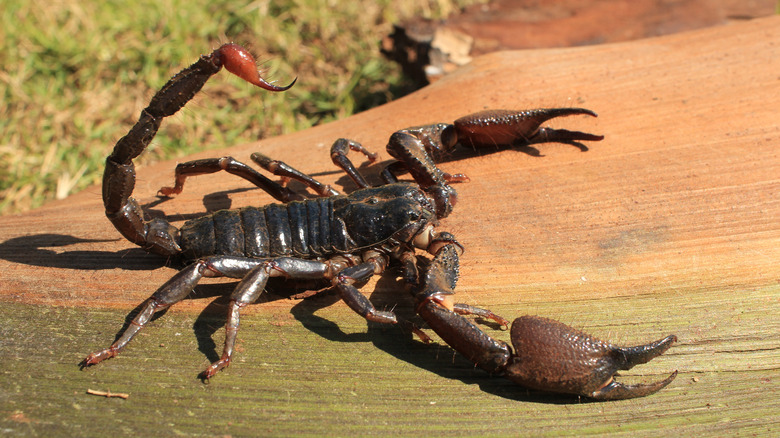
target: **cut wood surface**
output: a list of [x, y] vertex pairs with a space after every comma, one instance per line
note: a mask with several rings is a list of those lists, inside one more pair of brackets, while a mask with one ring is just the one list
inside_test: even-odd
[[[652, 39], [582, 48], [502, 52], [485, 55], [433, 85], [397, 101], [341, 121], [300, 132], [191, 157], [230, 155], [244, 161], [257, 150], [349, 191], [353, 186], [330, 162], [328, 148], [337, 137], [353, 138], [388, 159], [383, 146], [392, 131], [411, 125], [447, 121], [486, 108], [585, 107], [598, 112], [599, 118], [573, 117], [551, 121], [550, 126], [606, 135], [606, 139], [580, 148], [554, 143], [516, 150], [466, 155], [440, 165], [445, 171], [466, 173], [471, 181], [458, 185], [459, 205], [439, 228], [453, 232], [465, 247], [457, 296], [461, 302], [487, 307], [510, 319], [530, 313], [550, 317], [621, 344], [645, 342], [673, 333], [680, 339], [665, 355], [622, 375], [624, 381], [657, 380], [676, 369], [681, 373], [671, 385], [652, 397], [600, 404], [530, 392], [475, 369], [440, 342], [426, 346], [396, 328], [366, 323], [331, 295], [296, 301], [270, 294], [244, 312], [235, 363], [206, 386], [194, 377], [222, 348], [225, 301], [214, 296], [229, 293], [234, 283], [204, 282], [195, 295], [156, 320], [119, 357], [82, 371], [76, 365], [86, 354], [110, 343], [130, 311], [176, 271], [122, 239], [104, 217], [99, 186], [25, 214], [0, 218], [0, 427], [18, 435], [121, 433], [139, 435], [366, 435], [527, 435], [571, 433], [682, 434], [778, 433], [780, 354], [780, 16]], [[173, 161], [139, 168], [135, 196], [152, 211], [183, 219], [207, 210], [270, 203], [269, 195], [226, 173], [189, 179], [182, 195], [162, 203], [154, 195], [160, 187], [172, 183]], [[392, 272], [362, 288], [374, 303], [411, 318], [412, 304]], [[127, 394], [127, 399], [89, 396], [87, 389]], [[209, 118], [194, 106], [178, 117]], [[508, 333], [487, 326], [489, 334], [508, 340]], [[377, 182], [378, 165], [363, 169]]]

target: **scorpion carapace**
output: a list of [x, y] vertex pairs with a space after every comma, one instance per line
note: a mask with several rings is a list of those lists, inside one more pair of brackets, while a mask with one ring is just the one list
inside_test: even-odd
[[[394, 312], [378, 309], [354, 286], [394, 264], [400, 266], [401, 277], [416, 300], [416, 312], [448, 345], [491, 374], [504, 376], [528, 388], [605, 399], [624, 399], [652, 394], [670, 383], [676, 374], [649, 385], [622, 385], [613, 379], [615, 372], [646, 362], [666, 351], [676, 339], [673, 335], [643, 346], [622, 348], [598, 340], [558, 322], [530, 315], [514, 320], [510, 334], [513, 347], [488, 335], [462, 315], [474, 315], [508, 326], [509, 321], [485, 309], [453, 302], [462, 248], [452, 234], [435, 230], [440, 220], [451, 213], [458, 197], [451, 184], [468, 180], [464, 175], [444, 173], [435, 162], [456, 145], [504, 147], [554, 141], [562, 142], [597, 141], [604, 137], [580, 132], [540, 127], [548, 118], [572, 115], [596, 115], [589, 110], [577, 108], [542, 109], [527, 111], [490, 110], [470, 115], [449, 124], [436, 124], [404, 129], [392, 135], [386, 149], [395, 160], [380, 173], [386, 184], [372, 188], [347, 157], [349, 150], [362, 153], [372, 162], [378, 157], [353, 140], [338, 139], [331, 149], [331, 159], [350, 176], [359, 189], [346, 195], [285, 164], [255, 152], [251, 158], [261, 167], [277, 176], [302, 182], [320, 197], [304, 196], [264, 176], [255, 169], [230, 157], [192, 161], [176, 166], [174, 186], [161, 188], [159, 196], [180, 194], [187, 177], [224, 170], [251, 182], [282, 203], [215, 212], [189, 221], [179, 230], [160, 217], [148, 221], [139, 205], [131, 196], [136, 179], [132, 160], [148, 146], [164, 118], [179, 111], [222, 66], [253, 84], [274, 92], [290, 88], [274, 86], [258, 76], [254, 59], [242, 47], [227, 43], [173, 77], [153, 98], [132, 130], [118, 142], [107, 160], [102, 193], [107, 216], [123, 236], [151, 252], [182, 258], [187, 265], [145, 301], [132, 322], [109, 348], [88, 355], [81, 365], [93, 365], [118, 354], [157, 312], [185, 299], [203, 277], [228, 277], [241, 279], [230, 298], [223, 356], [200, 375], [206, 380], [231, 363], [242, 308], [258, 299], [270, 277], [284, 277], [294, 280], [328, 280], [348, 306], [369, 321], [392, 324], [404, 323], [427, 342], [427, 336], [409, 321], [399, 321]], [[397, 176], [407, 171], [415, 182], [399, 182]], [[419, 249], [431, 254], [431, 260], [416, 253]]]

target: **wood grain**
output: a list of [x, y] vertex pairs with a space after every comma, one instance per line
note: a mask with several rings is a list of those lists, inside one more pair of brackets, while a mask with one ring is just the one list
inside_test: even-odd
[[[224, 300], [189, 299], [154, 322], [122, 356], [82, 372], [75, 366], [85, 354], [110, 342], [130, 310], [175, 272], [158, 259], [122, 241], [103, 215], [99, 186], [26, 214], [0, 218], [0, 355], [5, 363], [0, 380], [0, 427], [25, 435], [69, 434], [92, 435], [112, 429], [128, 434], [256, 435], [317, 434], [482, 435], [620, 433], [656, 435], [659, 429], [686, 434], [777, 433], [780, 407], [777, 397], [780, 362], [780, 118], [780, 16], [738, 24], [634, 42], [581, 48], [493, 53], [476, 59], [472, 64], [409, 97], [335, 123], [218, 152], [244, 160], [256, 149], [349, 190], [349, 182], [329, 164], [328, 149], [335, 138], [350, 137], [377, 151], [395, 129], [422, 123], [448, 121], [480, 109], [578, 106], [595, 110], [600, 118], [577, 117], [555, 120], [551, 126], [606, 135], [605, 141], [589, 144], [587, 152], [565, 144], [541, 144], [536, 149], [482, 154], [443, 163], [445, 171], [467, 173], [472, 182], [457, 186], [460, 201], [454, 214], [441, 224], [466, 246], [458, 289], [460, 301], [491, 308], [509, 319], [528, 313], [552, 317], [618, 343], [644, 342], [674, 332], [681, 340], [665, 355], [622, 376], [623, 381], [654, 380], [678, 368], [678, 380], [655, 396], [622, 402], [595, 403], [531, 393], [473, 369], [444, 346], [420, 344], [398, 330], [366, 324], [332, 296], [297, 302], [272, 296], [245, 312], [236, 363], [206, 386], [194, 378], [221, 344]], [[174, 162], [140, 168], [136, 196], [153, 210], [185, 218], [204, 210], [271, 202], [268, 196], [229, 174], [193, 178], [178, 198], [160, 204], [154, 196], [159, 187], [170, 184]], [[412, 305], [391, 274], [363, 289], [375, 303], [408, 315]], [[127, 401], [86, 395], [87, 388], [130, 394]], [[198, 296], [209, 297], [229, 292], [231, 285], [200, 286]], [[180, 117], [208, 117], [191, 110]], [[496, 337], [508, 338], [507, 333], [487, 329]]]

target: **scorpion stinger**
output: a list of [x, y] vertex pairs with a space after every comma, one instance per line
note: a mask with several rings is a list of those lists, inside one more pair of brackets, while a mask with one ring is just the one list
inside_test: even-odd
[[[268, 83], [258, 75], [253, 58], [242, 47], [227, 43], [174, 76], [155, 96], [127, 135], [120, 139], [107, 159], [103, 182], [103, 197], [107, 216], [123, 236], [150, 252], [181, 258], [185, 266], [141, 304], [137, 315], [110, 347], [89, 354], [81, 363], [86, 367], [116, 356], [151, 321], [154, 314], [183, 300], [204, 277], [225, 277], [241, 279], [230, 296], [223, 354], [200, 375], [207, 380], [229, 365], [233, 356], [242, 308], [256, 301], [272, 276], [296, 281], [326, 280], [331, 284], [350, 309], [369, 321], [387, 324], [408, 323], [424, 341], [428, 336], [408, 321], [400, 321], [392, 311], [377, 309], [356, 287], [392, 265], [400, 266], [405, 289], [415, 296], [417, 313], [449, 345], [489, 373], [502, 375], [526, 387], [604, 399], [631, 398], [650, 394], [666, 386], [676, 375], [650, 385], [623, 385], [613, 380], [614, 373], [648, 361], [667, 350], [676, 341], [674, 335], [644, 346], [621, 348], [592, 338], [558, 322], [538, 317], [521, 317], [512, 322], [511, 345], [491, 337], [461, 315], [472, 315], [509, 327], [509, 321], [488, 310], [454, 302], [453, 295], [458, 276], [459, 256], [463, 249], [452, 234], [436, 229], [457, 203], [457, 194], [449, 184], [469, 180], [465, 175], [444, 173], [435, 163], [458, 144], [470, 147], [503, 147], [552, 141], [569, 142], [602, 140], [602, 136], [541, 126], [547, 119], [571, 115], [596, 115], [589, 110], [576, 108], [545, 109], [525, 111], [490, 110], [463, 117], [450, 124], [436, 124], [401, 130], [392, 135], [386, 149], [395, 160], [381, 172], [386, 185], [371, 187], [347, 156], [350, 150], [362, 153], [372, 162], [378, 157], [353, 140], [339, 139], [331, 147], [331, 159], [358, 185], [358, 190], [345, 195], [286, 164], [256, 152], [251, 159], [262, 168], [286, 180], [295, 179], [314, 191], [318, 197], [297, 193], [231, 157], [196, 160], [177, 165], [174, 186], [159, 189], [162, 197], [180, 194], [187, 177], [224, 171], [250, 181], [282, 203], [213, 212], [185, 222], [179, 230], [163, 218], [146, 220], [139, 204], [131, 197], [135, 183], [133, 161], [151, 142], [163, 119], [179, 111], [221, 67], [260, 87], [274, 92], [289, 89]], [[398, 182], [396, 175], [408, 171], [415, 182]]]

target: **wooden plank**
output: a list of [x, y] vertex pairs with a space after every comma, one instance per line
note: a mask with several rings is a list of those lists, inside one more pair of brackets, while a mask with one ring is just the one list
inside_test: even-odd
[[[194, 378], [221, 342], [222, 307], [210, 297], [230, 290], [231, 284], [199, 287], [200, 299], [187, 300], [153, 323], [121, 357], [81, 372], [75, 365], [85, 354], [110, 342], [129, 311], [174, 273], [158, 259], [130, 247], [103, 218], [99, 187], [29, 213], [0, 218], [0, 319], [0, 357], [5, 359], [0, 382], [0, 428], [28, 435], [71, 434], [92, 435], [113, 429], [125, 434], [288, 435], [393, 433], [398, 435], [612, 433], [657, 435], [659, 430], [687, 434], [776, 433], [780, 407], [776, 396], [780, 365], [780, 267], [780, 171], [778, 113], [780, 106], [780, 17], [636, 42], [583, 48], [495, 53], [476, 59], [470, 66], [410, 96], [343, 121], [223, 151], [243, 160], [258, 149], [341, 187], [350, 185], [329, 163], [328, 148], [335, 137], [353, 137], [376, 151], [395, 128], [450, 119], [484, 108], [582, 106], [599, 112], [599, 118], [571, 118], [552, 122], [553, 126], [607, 135], [586, 152], [562, 143], [538, 145], [539, 156], [513, 150], [443, 163], [444, 170], [469, 174], [472, 182], [458, 186], [460, 204], [440, 228], [452, 231], [466, 247], [458, 290], [462, 302], [489, 307], [510, 318], [529, 313], [552, 317], [625, 345], [676, 333], [681, 340], [665, 355], [622, 376], [625, 381], [654, 380], [677, 368], [680, 375], [671, 386], [650, 398], [598, 404], [531, 393], [474, 369], [444, 346], [424, 346], [396, 329], [368, 325], [331, 296], [302, 302], [270, 298], [245, 312], [236, 363], [206, 386]], [[216, 175], [190, 180], [184, 194], [174, 200], [157, 204], [155, 190], [170, 183], [173, 162], [140, 168], [136, 196], [153, 209], [186, 216], [203, 210], [270, 202], [267, 196], [228, 175]], [[363, 289], [375, 303], [410, 316], [411, 304], [391, 275]], [[85, 395], [87, 388], [131, 394], [126, 400]], [[508, 333], [489, 331], [506, 340]]]

